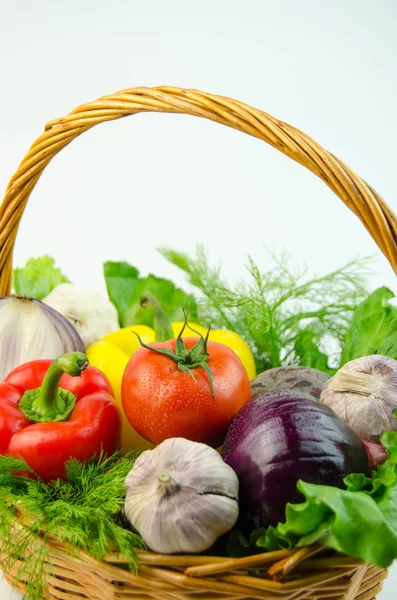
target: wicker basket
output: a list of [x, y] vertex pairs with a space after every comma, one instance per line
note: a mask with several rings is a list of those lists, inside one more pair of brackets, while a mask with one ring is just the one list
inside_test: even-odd
[[[48, 565], [48, 598], [63, 600], [151, 599], [164, 600], [244, 600], [281, 598], [299, 600], [372, 600], [380, 590], [387, 571], [347, 556], [330, 552], [319, 546], [294, 550], [285, 550], [239, 559], [202, 556], [165, 556], [139, 550], [139, 572], [136, 576], [128, 570], [126, 560], [118, 554], [111, 554], [100, 562], [83, 552], [75, 552], [65, 544], [54, 539], [46, 542], [52, 563]], [[373, 189], [349, 169], [345, 164], [297, 129], [239, 101], [194, 90], [167, 87], [135, 88], [118, 92], [79, 107], [66, 116], [48, 123], [43, 134], [35, 141], [10, 182], [0, 209], [0, 296], [11, 293], [12, 254], [20, 220], [29, 197], [44, 169], [54, 156], [74, 139], [97, 124], [142, 112], [180, 113], [203, 117], [251, 135], [263, 140], [306, 167], [323, 180], [359, 218], [397, 273], [397, 219], [390, 209]], [[19, 559], [5, 576], [8, 582], [23, 591], [27, 589], [23, 576], [18, 580], [17, 573], [24, 561], [24, 555], [15, 547], [15, 554]], [[17, 514], [14, 527], [23, 527], [23, 517]], [[0, 539], [0, 567], [4, 562]]]

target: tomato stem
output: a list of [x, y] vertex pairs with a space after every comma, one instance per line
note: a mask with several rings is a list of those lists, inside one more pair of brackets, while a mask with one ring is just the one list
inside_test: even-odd
[[[205, 338], [198, 332], [188, 325], [188, 311], [183, 310], [184, 316], [184, 324], [176, 340], [176, 348], [175, 352], [165, 348], [155, 348], [150, 345], [146, 345], [141, 339], [139, 335], [135, 332], [141, 346], [149, 350], [167, 357], [176, 362], [178, 366], [178, 369], [190, 376], [195, 382], [196, 379], [192, 370], [196, 368], [203, 368], [207, 373], [211, 390], [212, 396], [215, 397], [213, 378], [211, 370], [207, 362], [209, 355], [207, 347], [209, 335], [211, 328], [210, 325]], [[186, 327], [198, 335], [200, 339], [191, 350], [187, 348], [182, 337]]]

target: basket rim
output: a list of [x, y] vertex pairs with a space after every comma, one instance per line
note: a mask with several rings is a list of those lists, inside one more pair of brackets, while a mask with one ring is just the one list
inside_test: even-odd
[[56, 154], [84, 132], [101, 123], [122, 118], [142, 112], [185, 114], [208, 119], [262, 140], [308, 169], [325, 182], [328, 187], [336, 194], [361, 221], [397, 274], [397, 218], [389, 207], [375, 190], [348, 168], [346, 164], [298, 129], [262, 111], [237, 100], [192, 89], [164, 86], [154, 87], [138, 87], [125, 89], [79, 106], [63, 117], [50, 121], [46, 126], [43, 134], [34, 142], [9, 183], [0, 210], [0, 296], [9, 294], [11, 288], [12, 256], [19, 225], [29, 197], [45, 168]]
[[[308, 169], [328, 186], [360, 220], [386, 257], [397, 275], [397, 218], [377, 192], [334, 155], [298, 129], [262, 111], [237, 100], [192, 89], [165, 86], [128, 88], [79, 106], [65, 116], [48, 122], [43, 133], [33, 144], [10, 181], [0, 208], [0, 296], [9, 294], [11, 287], [12, 257], [20, 222], [29, 198], [44, 169], [59, 152], [80, 135], [99, 124], [143, 112], [184, 114], [205, 118], [262, 140]], [[179, 591], [187, 582], [197, 592], [201, 580], [211, 581], [213, 594], [242, 593], [258, 590], [258, 578], [237, 574], [225, 575], [217, 565], [189, 565], [187, 574], [165, 569], [152, 558], [156, 556], [152, 553], [141, 557], [151, 556], [152, 564], [142, 564], [140, 575], [130, 575], [150, 581], [159, 581]], [[296, 595], [295, 591], [300, 589], [296, 579], [288, 580], [305, 561], [319, 561], [314, 557], [321, 552], [316, 546], [297, 550], [292, 555], [280, 557], [272, 567], [272, 575], [276, 580], [263, 582], [261, 592], [269, 585], [271, 592]], [[345, 600], [352, 600], [360, 590], [366, 573], [376, 568], [375, 579], [385, 575], [385, 570], [365, 564], [356, 564], [330, 568], [331, 575], [316, 574], [305, 580], [306, 586], [311, 583], [316, 586], [322, 583], [345, 578]], [[111, 561], [97, 561], [88, 555], [79, 554], [90, 564], [114, 575], [114, 568], [125, 575], [125, 568], [112, 566]], [[72, 556], [66, 547], [57, 547], [54, 541], [48, 541], [53, 557], [63, 561], [76, 560], [76, 553]], [[363, 600], [373, 596], [366, 596], [369, 587], [358, 595]], [[7, 576], [16, 582], [16, 573]], [[2, 558], [0, 539], [0, 564], [5, 562]], [[119, 554], [116, 560], [123, 560]]]

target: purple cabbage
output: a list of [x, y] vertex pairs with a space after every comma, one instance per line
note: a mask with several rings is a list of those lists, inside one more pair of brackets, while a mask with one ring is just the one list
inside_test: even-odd
[[369, 473], [367, 452], [359, 437], [328, 408], [302, 394], [285, 389], [261, 395], [247, 403], [235, 417], [228, 431], [222, 452], [225, 462], [235, 470], [240, 482], [240, 503], [241, 527], [246, 528], [274, 525], [285, 520], [285, 507], [288, 502], [297, 503], [304, 499], [296, 487], [299, 478], [310, 483], [342, 487], [344, 477], [351, 473]]

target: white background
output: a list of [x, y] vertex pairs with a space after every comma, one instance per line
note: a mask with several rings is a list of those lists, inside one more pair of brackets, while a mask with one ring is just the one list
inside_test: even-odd
[[[335, 0], [326, 3], [313, 0], [219, 0], [84, 1], [4, 0], [0, 4], [0, 188], [4, 189], [21, 159], [46, 122], [87, 101], [126, 87], [164, 85], [191, 87], [238, 98], [300, 128], [345, 161], [367, 181], [397, 210], [396, 156], [397, 118], [397, 3], [393, 0]], [[184, 277], [157, 254], [155, 249], [162, 245], [192, 251], [197, 241], [205, 243], [214, 262], [222, 259], [225, 274], [231, 279], [242, 277], [248, 253], [265, 269], [270, 263], [263, 247], [289, 251], [296, 265], [306, 262], [311, 273], [325, 273], [352, 258], [377, 253], [377, 248], [355, 216], [316, 177], [260, 141], [202, 120], [183, 116], [143, 115], [98, 127], [77, 140], [52, 162], [34, 191], [21, 226], [14, 259], [19, 266], [29, 257], [50, 253], [73, 281], [103, 289], [102, 262], [108, 259], [130, 261], [143, 271], [171, 277], [182, 285]], [[397, 292], [396, 277], [379, 252], [370, 281], [371, 287], [387, 285]], [[397, 582], [397, 568], [393, 568], [380, 600], [392, 600]], [[0, 582], [0, 600], [19, 597]]]

